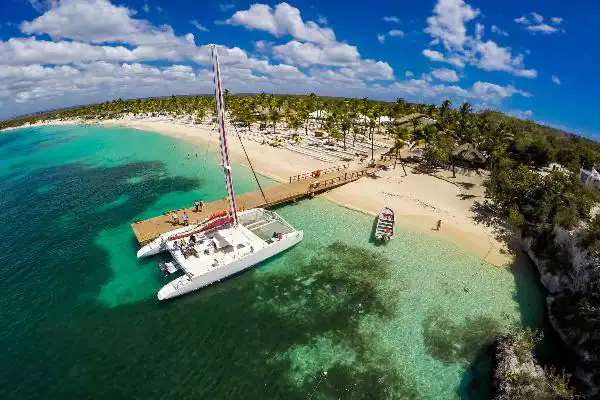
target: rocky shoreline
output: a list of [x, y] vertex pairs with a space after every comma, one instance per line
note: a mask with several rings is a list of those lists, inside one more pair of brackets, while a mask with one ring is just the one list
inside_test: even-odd
[[549, 320], [553, 328], [570, 351], [568, 357], [573, 360], [573, 382], [580, 394], [592, 397], [600, 396], [600, 260], [591, 257], [577, 246], [577, 235], [556, 226], [548, 237], [526, 238], [522, 240], [524, 249], [538, 269], [541, 282], [548, 291], [546, 299]]

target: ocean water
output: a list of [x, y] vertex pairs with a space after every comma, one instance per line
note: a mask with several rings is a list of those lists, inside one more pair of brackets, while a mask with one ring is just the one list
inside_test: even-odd
[[[165, 303], [156, 302], [156, 291], [168, 281], [157, 268], [158, 258], [136, 261], [137, 246], [129, 223], [192, 203], [196, 197], [209, 201], [226, 196], [216, 153], [158, 134], [122, 128], [82, 127], [45, 127], [0, 133], [0, 322], [0, 397], [4, 399], [126, 398], [195, 399], [363, 399], [418, 399], [487, 398], [489, 390], [487, 345], [492, 338], [518, 324], [541, 326], [544, 322], [543, 297], [528, 268], [498, 269], [447, 242], [403, 228], [392, 242], [382, 246], [371, 242], [374, 219], [319, 198], [277, 208], [278, 213], [306, 234], [303, 243], [248, 272], [191, 295]], [[233, 166], [237, 193], [257, 189], [249, 169]]]

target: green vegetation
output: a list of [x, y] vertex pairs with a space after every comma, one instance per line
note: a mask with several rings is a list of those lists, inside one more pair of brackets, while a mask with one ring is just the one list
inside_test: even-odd
[[551, 367], [544, 369], [537, 363], [534, 354], [536, 346], [541, 339], [541, 335], [536, 331], [531, 329], [518, 330], [511, 334], [498, 339], [495, 344], [495, 356], [496, 362], [494, 374], [494, 385], [497, 391], [495, 399], [500, 400], [566, 400], [575, 398], [575, 394], [569, 383], [571, 377], [563, 371], [558, 372], [555, 368]]
[[[578, 245], [596, 258], [600, 255], [600, 217], [591, 218], [591, 209], [599, 200], [598, 193], [585, 189], [579, 180], [579, 167], [600, 166], [600, 144], [566, 132], [491, 111], [474, 112], [467, 102], [454, 109], [448, 99], [439, 105], [413, 104], [400, 98], [393, 102], [378, 102], [367, 99], [324, 98], [311, 94], [307, 96], [277, 96], [263, 93], [256, 95], [232, 95], [226, 91], [224, 95], [230, 119], [239, 129], [250, 128], [255, 125], [266, 135], [275, 134], [284, 124], [295, 133], [294, 140], [301, 141], [301, 134], [316, 129], [315, 136], [325, 136], [346, 146], [349, 141], [373, 139], [375, 132], [385, 134], [394, 139], [393, 151], [398, 155], [403, 147], [424, 147], [425, 163], [432, 167], [449, 163], [455, 173], [456, 151], [466, 147], [483, 159], [490, 173], [486, 183], [486, 193], [497, 213], [505, 217], [516, 231], [533, 239], [533, 251], [548, 260], [547, 272], [569, 278], [579, 271], [573, 271], [572, 257], [554, 243], [552, 233], [555, 226], [578, 231]], [[199, 124], [214, 116], [214, 99], [210, 96], [173, 96], [165, 98], [119, 100], [34, 115], [0, 122], [0, 129], [46, 120], [78, 118], [85, 120], [100, 120], [118, 118], [128, 115], [187, 117], [190, 122]], [[557, 324], [564, 331], [571, 331], [569, 346], [576, 351], [583, 348], [578, 354], [582, 360], [599, 360], [600, 336], [594, 333], [600, 331], [600, 296], [594, 295], [600, 286], [598, 274], [590, 274], [579, 281], [577, 290], [565, 290], [549, 300], [549, 309]], [[468, 329], [443, 321], [428, 320], [425, 328], [429, 353], [442, 360], [469, 360], [477, 344], [490, 339], [496, 329], [483, 321], [469, 322]], [[547, 373], [557, 398], [570, 398], [562, 374]], [[463, 346], [452, 348], [443, 339], [448, 332], [463, 332], [460, 336]], [[569, 172], [542, 170], [553, 162], [563, 165]], [[311, 122], [311, 113], [324, 109], [323, 117]], [[382, 127], [383, 117], [390, 118], [392, 122]], [[518, 339], [528, 344], [527, 334]], [[421, 114], [416, 117], [401, 118], [416, 113]], [[482, 330], [472, 330], [472, 326], [480, 326]]]

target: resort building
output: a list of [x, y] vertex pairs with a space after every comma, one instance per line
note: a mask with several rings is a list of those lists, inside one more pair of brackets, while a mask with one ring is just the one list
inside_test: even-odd
[[600, 188], [600, 173], [593, 168], [590, 170], [586, 170], [580, 167], [580, 177], [581, 181], [585, 187], [590, 188]]
[[478, 150], [474, 144], [470, 143], [466, 143], [461, 145], [452, 152], [451, 156], [454, 163], [456, 165], [462, 166], [471, 169], [485, 169], [487, 164], [487, 156], [482, 152]]
[[325, 110], [318, 110], [314, 111], [309, 114], [309, 118], [313, 120], [323, 120], [325, 119], [329, 116], [329, 112]]
[[396, 118], [395, 123], [405, 128], [412, 129], [415, 121], [417, 122], [417, 125], [425, 126], [437, 123], [437, 121], [428, 117], [424, 114], [418, 113], [413, 113], [397, 119]]

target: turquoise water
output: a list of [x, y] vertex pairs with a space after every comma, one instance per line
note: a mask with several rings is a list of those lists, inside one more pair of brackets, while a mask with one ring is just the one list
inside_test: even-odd
[[[517, 323], [540, 325], [543, 319], [543, 298], [529, 273], [496, 268], [444, 241], [406, 230], [384, 247], [370, 242], [374, 219], [318, 198], [279, 208], [277, 212], [306, 234], [303, 243], [253, 270], [192, 295], [162, 304], [155, 300], [156, 291], [168, 281], [157, 269], [158, 258], [139, 261], [134, 258], [137, 248], [129, 223], [192, 203], [196, 197], [209, 201], [226, 196], [215, 153], [164, 136], [122, 128], [78, 127], [45, 127], [0, 134], [0, 289], [0, 315], [4, 326], [0, 334], [0, 384], [4, 398], [190, 398], [249, 399], [407, 398], [424, 399], [485, 398], [488, 390], [486, 344], [496, 335]], [[250, 170], [234, 166], [236, 192], [256, 190]]]

